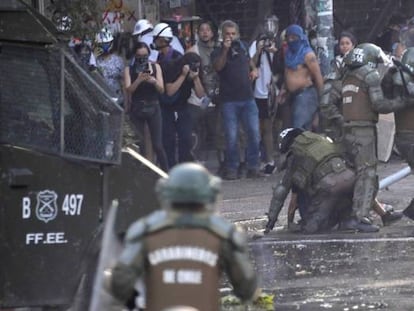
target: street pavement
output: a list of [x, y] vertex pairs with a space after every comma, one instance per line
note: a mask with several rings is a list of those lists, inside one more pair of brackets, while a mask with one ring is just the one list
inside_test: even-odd
[[[229, 220], [243, 226], [249, 235], [251, 252], [259, 280], [259, 285], [265, 293], [274, 294], [275, 310], [390, 310], [397, 311], [414, 310], [414, 222], [407, 218], [386, 227], [381, 227], [380, 232], [371, 234], [335, 232], [315, 235], [307, 235], [288, 232], [285, 227], [287, 220], [287, 206], [284, 207], [274, 230], [266, 236], [263, 235], [263, 228], [266, 222], [265, 212], [267, 212], [272, 193], [272, 187], [277, 179], [277, 174], [256, 179], [243, 179], [223, 182], [222, 197], [217, 207], [220, 214]], [[390, 204], [397, 210], [402, 210], [408, 205], [413, 195], [414, 175], [410, 176], [380, 191], [378, 197], [381, 202]], [[394, 154], [388, 162], [379, 164], [378, 173], [381, 179], [407, 166]], [[214, 173], [217, 168], [214, 161], [207, 161], [206, 166]], [[382, 226], [381, 219], [373, 214], [374, 221]], [[251, 306], [243, 310], [257, 310]], [[229, 285], [224, 281], [224, 287]]]

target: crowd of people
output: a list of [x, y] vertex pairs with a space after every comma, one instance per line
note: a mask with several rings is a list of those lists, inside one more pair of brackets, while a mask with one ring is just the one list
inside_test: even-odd
[[[146, 20], [138, 21], [133, 33], [134, 45], [127, 61], [111, 53], [111, 34], [104, 30], [95, 38], [101, 53], [90, 58], [90, 64], [99, 70], [115, 93], [124, 98], [124, 108], [139, 137], [149, 134], [151, 146], [143, 138], [142, 153], [154, 149], [154, 159], [170, 176], [159, 181], [156, 190], [164, 209], [136, 222], [126, 234], [125, 248], [116, 265], [112, 267], [107, 284], [109, 291], [124, 304], [133, 308], [138, 294], [134, 288], [137, 278], [144, 276], [147, 289], [146, 302], [150, 310], [162, 310], [185, 303], [189, 310], [216, 310], [210, 302], [219, 300], [217, 290], [202, 292], [206, 288], [217, 288], [219, 272], [226, 271], [236, 293], [243, 300], [253, 299], [257, 293], [254, 272], [249, 262], [245, 238], [234, 226], [213, 213], [209, 206], [214, 204], [219, 190], [220, 179], [210, 174], [202, 165], [194, 163], [198, 160], [193, 151], [193, 134], [204, 124], [203, 131], [198, 132], [203, 143], [213, 136], [221, 178], [233, 181], [242, 177], [244, 168], [246, 178], [255, 178], [278, 171], [281, 176], [274, 188], [264, 233], [268, 234], [273, 228], [289, 194], [288, 229], [308, 233], [326, 232], [333, 229], [363, 232], [376, 232], [380, 228], [372, 222], [371, 211], [377, 212], [386, 226], [402, 218], [403, 214], [378, 202], [377, 149], [377, 121], [380, 113], [395, 113], [396, 132], [394, 140], [401, 155], [412, 168], [414, 164], [414, 72], [414, 47], [410, 46], [409, 30], [405, 29], [405, 40], [389, 45], [387, 52], [394, 55], [395, 61], [374, 43], [358, 43], [352, 32], [343, 31], [338, 38], [338, 54], [332, 62], [332, 72], [322, 76], [318, 58], [301, 26], [294, 24], [279, 33], [277, 16], [270, 16], [265, 21], [258, 37], [249, 45], [242, 41], [237, 23], [228, 19], [220, 25], [218, 38], [211, 22], [204, 21], [199, 24], [196, 44], [186, 51], [173, 48], [174, 35], [170, 26], [164, 22], [153, 26]], [[300, 222], [294, 222], [295, 210], [299, 210]]]
[[[334, 59], [335, 70], [325, 77], [323, 89], [320, 95], [319, 108], [320, 124], [319, 133], [308, 132], [302, 125], [281, 132], [281, 144], [286, 157], [281, 167], [284, 171], [283, 177], [275, 187], [268, 215], [269, 219], [264, 232], [269, 232], [274, 226], [288, 193], [292, 190], [292, 210], [288, 211], [288, 227], [310, 233], [333, 230], [333, 228], [363, 232], [376, 232], [380, 228], [372, 223], [371, 210], [381, 215], [383, 224], [387, 225], [401, 218], [403, 214], [398, 211], [388, 210], [375, 198], [379, 188], [377, 170], [377, 125], [379, 114], [394, 113], [396, 126], [395, 143], [403, 158], [412, 168], [413, 148], [412, 116], [414, 95], [411, 89], [414, 77], [412, 67], [414, 48], [407, 44], [409, 40], [398, 42], [402, 51], [399, 55], [384, 52], [380, 47], [372, 43], [357, 44], [355, 36], [348, 32], [343, 32], [339, 39], [339, 55]], [[293, 223], [293, 214], [298, 207], [301, 217], [299, 224]], [[407, 146], [412, 146], [409, 152]]]
[[[250, 45], [240, 39], [239, 27], [234, 21], [228, 20], [223, 22], [217, 30], [210, 21], [202, 21], [198, 26], [195, 45], [185, 51], [170, 25], [161, 22], [153, 26], [147, 19], [139, 20], [136, 24], [132, 36], [132, 47], [123, 56], [117, 49], [119, 34], [115, 35], [105, 28], [98, 33], [90, 49], [92, 53], [87, 61], [89, 68], [100, 72], [110, 88], [118, 98], [122, 99], [128, 127], [136, 132], [136, 141], [142, 153], [167, 171], [178, 163], [204, 160], [202, 153], [194, 151], [195, 139], [201, 149], [212, 149], [216, 151], [219, 169], [217, 174], [226, 180], [234, 180], [242, 177], [255, 178], [273, 173], [277, 166], [277, 137], [274, 133], [289, 126], [316, 127], [318, 98], [323, 82], [316, 57], [302, 28], [297, 25], [290, 25], [283, 34], [279, 33], [277, 16], [270, 16], [263, 23], [260, 34]], [[82, 51], [82, 60], [87, 59]], [[291, 105], [283, 104], [289, 101]]]
[[[322, 77], [318, 58], [303, 28], [296, 23], [279, 32], [279, 19], [272, 14], [263, 21], [257, 38], [249, 45], [240, 39], [239, 27], [234, 21], [225, 20], [217, 31], [211, 22], [203, 21], [198, 25], [196, 41], [192, 47], [185, 51], [168, 23], [159, 23], [154, 26], [147, 20], [138, 20], [132, 33], [133, 45], [126, 59], [113, 52], [114, 36], [104, 28], [95, 38], [96, 48], [88, 64], [100, 71], [114, 93], [122, 97], [128, 123], [136, 130], [141, 152], [167, 171], [179, 163], [201, 161], [200, 155], [194, 152], [194, 134], [203, 145], [216, 150], [219, 176], [226, 180], [236, 180], [243, 177], [256, 178], [286, 169], [286, 155], [279, 148], [279, 134], [290, 128], [329, 137], [333, 140], [338, 150], [319, 154], [317, 160], [303, 159], [288, 173], [294, 177], [281, 188], [276, 188], [269, 212], [268, 231], [272, 228], [288, 191], [293, 190], [290, 205], [299, 209], [304, 230], [308, 232], [324, 230], [340, 223], [342, 228], [367, 232], [379, 230], [370, 220], [369, 213], [372, 208], [388, 223], [401, 217], [401, 213], [386, 210], [376, 198], [378, 189], [377, 164], [377, 135], [376, 124], [380, 113], [396, 112], [396, 141], [402, 155], [410, 162], [411, 131], [408, 112], [413, 91], [410, 47], [412, 27], [399, 24], [401, 41], [395, 38], [395, 18], [390, 19], [391, 26], [376, 40], [384, 46], [388, 55], [379, 47], [371, 43], [358, 44], [355, 35], [349, 31], [344, 31], [338, 36], [337, 55], [333, 61], [331, 72]], [[323, 176], [313, 179], [312, 175], [324, 157], [345, 160], [345, 167], [354, 172], [350, 209], [343, 218], [326, 221], [330, 225], [313, 224], [310, 230], [305, 223], [307, 219], [312, 223], [312, 206], [318, 201], [314, 187]], [[293, 219], [294, 211], [290, 211], [289, 226], [294, 227]], [[391, 62], [392, 57], [404, 61], [397, 66]], [[325, 175], [331, 173], [329, 164], [325, 164]], [[335, 195], [324, 188], [324, 197]], [[323, 215], [332, 214], [328, 207]]]

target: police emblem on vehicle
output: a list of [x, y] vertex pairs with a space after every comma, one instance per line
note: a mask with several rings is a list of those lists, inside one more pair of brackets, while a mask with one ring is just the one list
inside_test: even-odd
[[57, 203], [57, 196], [56, 192], [48, 190], [43, 190], [45, 191], [40, 191], [37, 195], [36, 215], [38, 219], [45, 222], [46, 223], [56, 218], [58, 210]]

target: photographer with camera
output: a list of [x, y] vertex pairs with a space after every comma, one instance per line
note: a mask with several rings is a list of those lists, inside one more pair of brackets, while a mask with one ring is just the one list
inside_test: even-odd
[[278, 18], [274, 15], [266, 18], [264, 22], [264, 31], [259, 35], [257, 40], [253, 41], [249, 49], [250, 56], [253, 60], [258, 71], [258, 78], [253, 81], [253, 90], [256, 103], [258, 108], [261, 139], [264, 151], [265, 159], [265, 165], [263, 169], [264, 174], [269, 175], [273, 173], [275, 169], [275, 162], [273, 156], [274, 151], [273, 144], [273, 120], [277, 110], [276, 97], [278, 90], [276, 84], [277, 80], [275, 74], [275, 61], [277, 61], [276, 53], [278, 50], [276, 46], [276, 38], [278, 31]]
[[239, 123], [241, 122], [247, 137], [246, 160], [247, 172], [246, 177], [251, 178], [255, 178], [259, 176], [259, 142], [260, 140], [258, 110], [255, 102], [251, 85], [252, 81], [257, 78], [257, 71], [254, 63], [250, 58], [246, 46], [240, 39], [239, 28], [237, 24], [230, 20], [226, 20], [221, 25], [220, 29], [222, 37], [222, 46], [216, 49], [212, 54], [213, 66], [218, 73], [220, 84], [220, 90], [219, 99], [221, 103], [222, 122], [225, 135], [226, 145], [225, 158], [226, 156], [225, 171], [222, 178], [229, 180], [239, 179], [237, 171], [240, 163], [240, 154], [238, 148]]
[[168, 171], [168, 165], [166, 155], [162, 145], [162, 133], [161, 129], [162, 125], [161, 115], [161, 111], [158, 98], [159, 94], [164, 93], [164, 84], [162, 72], [160, 65], [149, 62], [150, 49], [147, 44], [138, 41], [134, 46], [134, 58], [131, 65], [125, 68], [124, 75], [124, 82], [126, 90], [130, 95], [131, 99], [125, 109], [126, 112], [130, 112], [132, 122], [141, 136], [143, 136], [145, 123], [147, 123], [151, 138], [152, 146], [160, 166], [164, 171]]
[[194, 126], [193, 130], [197, 135], [199, 143], [195, 152], [198, 159], [202, 161], [206, 161], [208, 156], [207, 151], [211, 149], [216, 149], [218, 162], [221, 162], [224, 147], [218, 148], [224, 144], [224, 136], [221, 130], [218, 132], [217, 123], [218, 125], [218, 103], [217, 96], [219, 91], [218, 78], [217, 74], [212, 66], [211, 55], [214, 50], [218, 45], [216, 34], [216, 29], [211, 21], [204, 20], [199, 23], [197, 31], [198, 38], [196, 43], [187, 51], [197, 53], [201, 57], [201, 66], [203, 73], [203, 86], [206, 93], [206, 97], [200, 98], [196, 97], [193, 91], [188, 101], [189, 102]]
[[[201, 64], [201, 59], [198, 54], [191, 52], [186, 52], [183, 57], [174, 61], [165, 68], [164, 75], [166, 86], [166, 95], [175, 99], [169, 103], [164, 103], [162, 111], [163, 131], [163, 142], [170, 168], [178, 163], [191, 161], [195, 160], [191, 151], [192, 147], [192, 132], [193, 124], [188, 102], [192, 89], [198, 98], [205, 96], [205, 92], [201, 80], [200, 75], [202, 75]], [[178, 146], [178, 158], [176, 158], [176, 150]], [[178, 145], [176, 147], [177, 137], [178, 139]]]

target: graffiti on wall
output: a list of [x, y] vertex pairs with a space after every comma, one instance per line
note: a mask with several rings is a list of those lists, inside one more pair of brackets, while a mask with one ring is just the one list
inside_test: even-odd
[[138, 19], [137, 17], [138, 13], [135, 9], [131, 8], [124, 0], [106, 0], [105, 2], [104, 11], [102, 15], [102, 24], [110, 30], [114, 34], [126, 31], [131, 29]]

